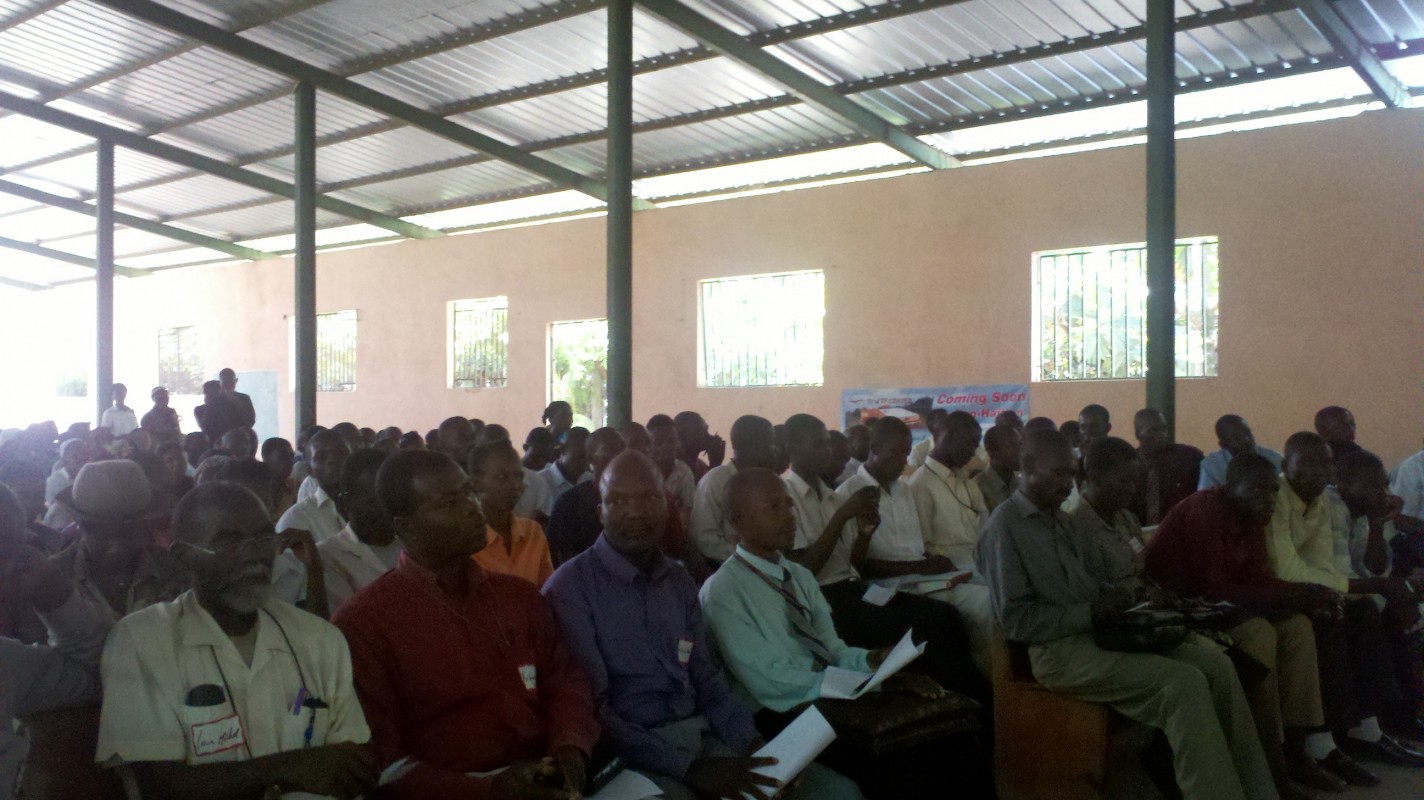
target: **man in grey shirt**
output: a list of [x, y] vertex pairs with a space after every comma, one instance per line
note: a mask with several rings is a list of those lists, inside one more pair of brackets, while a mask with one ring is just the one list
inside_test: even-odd
[[97, 669], [108, 628], [107, 620], [73, 588], [39, 551], [24, 544], [25, 523], [19, 502], [8, 488], [0, 485], [0, 610], [33, 607], [49, 631], [51, 646], [26, 645], [12, 639], [0, 638], [0, 800], [16, 797], [29, 743], [23, 729], [16, 731], [14, 721], [31, 714], [98, 702], [100, 688]]
[[979, 546], [977, 565], [989, 582], [994, 616], [1006, 640], [1027, 645], [1034, 676], [1044, 687], [1090, 701], [1108, 704], [1123, 715], [1163, 731], [1173, 749], [1177, 782], [1185, 800], [1264, 800], [1278, 796], [1247, 702], [1230, 660], [1215, 649], [1188, 642], [1163, 655], [1107, 651], [1095, 646], [1092, 633], [1094, 617], [1126, 608], [1133, 598], [1125, 589], [1106, 586], [1103, 552], [1092, 539], [1091, 530], [1059, 509], [1073, 485], [1077, 464], [1067, 440], [1056, 431], [1037, 431], [1025, 437], [1019, 489], [990, 516]]

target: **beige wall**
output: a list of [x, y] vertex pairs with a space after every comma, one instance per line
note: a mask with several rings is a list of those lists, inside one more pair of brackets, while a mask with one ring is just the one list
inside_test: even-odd
[[[833, 420], [844, 388], [1028, 381], [1030, 368], [1030, 254], [1036, 250], [1143, 240], [1144, 150], [1131, 147], [652, 211], [635, 217], [635, 415], [697, 408], [723, 433], [739, 413], [756, 413], [778, 420], [800, 410]], [[1326, 403], [1347, 403], [1359, 417], [1361, 441], [1392, 461], [1418, 448], [1424, 432], [1424, 196], [1421, 178], [1424, 112], [1373, 112], [1358, 118], [1182, 141], [1179, 168], [1179, 234], [1220, 236], [1221, 288], [1220, 377], [1180, 383], [1180, 438], [1211, 450], [1213, 419], [1229, 410], [1247, 415], [1262, 442], [1276, 447]], [[546, 393], [547, 324], [603, 315], [603, 222], [602, 218], [324, 254], [319, 259], [318, 310], [359, 309], [358, 391], [319, 396], [319, 421], [427, 428], [454, 412], [504, 422], [518, 433], [537, 423]], [[703, 390], [696, 387], [696, 282], [702, 278], [815, 268], [827, 271], [825, 387]], [[179, 321], [202, 323], [211, 364], [280, 372], [284, 431], [291, 429], [286, 322], [292, 299], [290, 260], [174, 273], [131, 283], [120, 299], [121, 347], [151, 348], [153, 330]], [[446, 301], [501, 294], [510, 296], [510, 386], [477, 392], [446, 388]], [[1141, 381], [1032, 385], [1032, 410], [1062, 420], [1093, 400], [1108, 405], [1125, 435], [1145, 392]]]

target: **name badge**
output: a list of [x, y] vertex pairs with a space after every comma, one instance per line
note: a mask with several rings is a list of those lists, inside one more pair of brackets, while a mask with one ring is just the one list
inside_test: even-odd
[[197, 757], [205, 757], [241, 747], [246, 742], [240, 718], [234, 714], [211, 722], [193, 724], [190, 729], [193, 751]]
[[678, 641], [678, 658], [679, 662], [683, 667], [689, 664], [694, 644], [692, 640], [684, 638]]
[[526, 690], [531, 692], [536, 691], [537, 685], [537, 671], [535, 665], [531, 664], [524, 664], [519, 667], [519, 673], [524, 686]]

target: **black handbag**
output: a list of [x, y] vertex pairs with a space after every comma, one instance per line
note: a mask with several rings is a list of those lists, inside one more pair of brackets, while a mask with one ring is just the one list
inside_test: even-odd
[[1143, 608], [1106, 614], [1093, 618], [1093, 633], [1094, 643], [1103, 650], [1140, 653], [1165, 653], [1181, 645], [1189, 633], [1189, 621], [1186, 614], [1173, 610]]

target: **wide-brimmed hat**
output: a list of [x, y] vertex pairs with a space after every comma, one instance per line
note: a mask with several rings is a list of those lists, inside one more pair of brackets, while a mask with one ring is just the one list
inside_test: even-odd
[[71, 485], [58, 494], [56, 501], [64, 506], [78, 522], [118, 524], [149, 521], [163, 516], [166, 512], [155, 503], [147, 477], [137, 462], [121, 459], [92, 462], [83, 466]]

